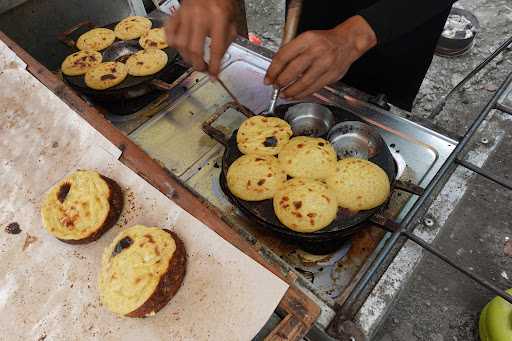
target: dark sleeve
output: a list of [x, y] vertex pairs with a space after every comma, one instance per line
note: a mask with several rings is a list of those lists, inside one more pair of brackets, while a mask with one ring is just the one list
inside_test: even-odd
[[451, 7], [456, 0], [381, 0], [357, 13], [368, 22], [376, 34], [379, 46], [399, 37], [404, 34], [412, 31], [417, 27]]

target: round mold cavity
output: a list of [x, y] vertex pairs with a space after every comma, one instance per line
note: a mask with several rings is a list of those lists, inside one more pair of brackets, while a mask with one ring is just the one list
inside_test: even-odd
[[125, 63], [129, 57], [133, 54], [137, 52], [141, 49], [137, 41], [118, 41], [113, 44], [103, 51], [103, 57], [104, 61], [115, 61]]
[[381, 152], [385, 146], [385, 143], [379, 133], [372, 127], [360, 121], [345, 121], [336, 125], [329, 131], [328, 138], [329, 141], [333, 146], [339, 158], [341, 159], [349, 157], [354, 157], [364, 159], [369, 159], [375, 156]]
[[335, 124], [334, 116], [330, 109], [322, 105], [315, 103], [302, 103], [290, 107], [286, 112], [284, 118], [290, 125], [295, 136], [309, 136], [318, 137], [326, 135], [331, 128]]

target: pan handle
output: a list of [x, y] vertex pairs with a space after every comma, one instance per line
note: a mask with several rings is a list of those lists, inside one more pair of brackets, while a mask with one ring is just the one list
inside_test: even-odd
[[154, 88], [158, 90], [165, 91], [171, 91], [175, 86], [172, 84], [166, 82], [158, 79], [152, 79], [149, 84]]
[[194, 72], [193, 68], [189, 68], [179, 77], [171, 83], [167, 83], [167, 82], [157, 79], [155, 79], [151, 80], [149, 84], [154, 88], [158, 90], [165, 91], [169, 92], [175, 88], [180, 84], [189, 76]]
[[74, 32], [84, 27], [90, 29], [88, 30], [95, 28], [96, 26], [92, 23], [89, 21], [83, 21], [63, 32], [58, 35], [58, 40], [59, 40], [65, 44], [70, 47], [74, 47], [76, 46], [76, 42], [72, 39], [69, 36]]
[[224, 113], [229, 109], [235, 109], [249, 118], [255, 115], [247, 108], [235, 102], [228, 102], [216, 112], [205, 121], [202, 125], [202, 130], [208, 135], [220, 143], [225, 147], [227, 147], [229, 139], [223, 132], [216, 128], [211, 125]]
[[394, 184], [394, 188], [400, 190], [419, 196], [423, 195], [425, 190], [423, 187], [414, 184], [410, 182], [405, 182], [398, 180], [396, 180]]

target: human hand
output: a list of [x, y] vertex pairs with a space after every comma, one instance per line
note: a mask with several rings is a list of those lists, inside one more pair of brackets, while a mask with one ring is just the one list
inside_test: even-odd
[[[184, 0], [179, 9], [168, 21], [166, 25], [166, 33], [169, 46], [177, 49], [185, 61], [190, 64], [198, 71], [207, 71], [215, 78], [220, 71], [221, 61], [225, 52], [237, 34], [234, 17], [235, 19], [236, 8], [233, 0]], [[204, 60], [204, 46], [206, 36], [211, 36], [209, 67]]]
[[333, 29], [310, 31], [305, 32], [282, 47], [274, 57], [265, 77], [265, 84], [282, 88], [281, 97], [292, 99], [300, 99], [310, 95], [327, 85], [339, 80], [345, 75], [352, 63], [360, 57], [377, 43], [376, 35], [365, 19], [360, 16], [353, 16]]

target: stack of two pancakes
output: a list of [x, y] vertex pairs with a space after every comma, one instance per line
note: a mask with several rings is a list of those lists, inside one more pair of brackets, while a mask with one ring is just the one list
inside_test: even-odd
[[[142, 317], [154, 314], [166, 305], [179, 289], [185, 276], [186, 262], [186, 251], [183, 243], [175, 233], [165, 229], [136, 225], [121, 232], [104, 251], [99, 279], [100, 298], [103, 304], [110, 310], [117, 314], [133, 317]], [[124, 199], [120, 186], [113, 180], [93, 171], [82, 170], [73, 173], [60, 181], [48, 192], [42, 203], [41, 212], [43, 225], [49, 233], [64, 242], [71, 244], [83, 244], [90, 243], [98, 239], [116, 224], [123, 208]]]

